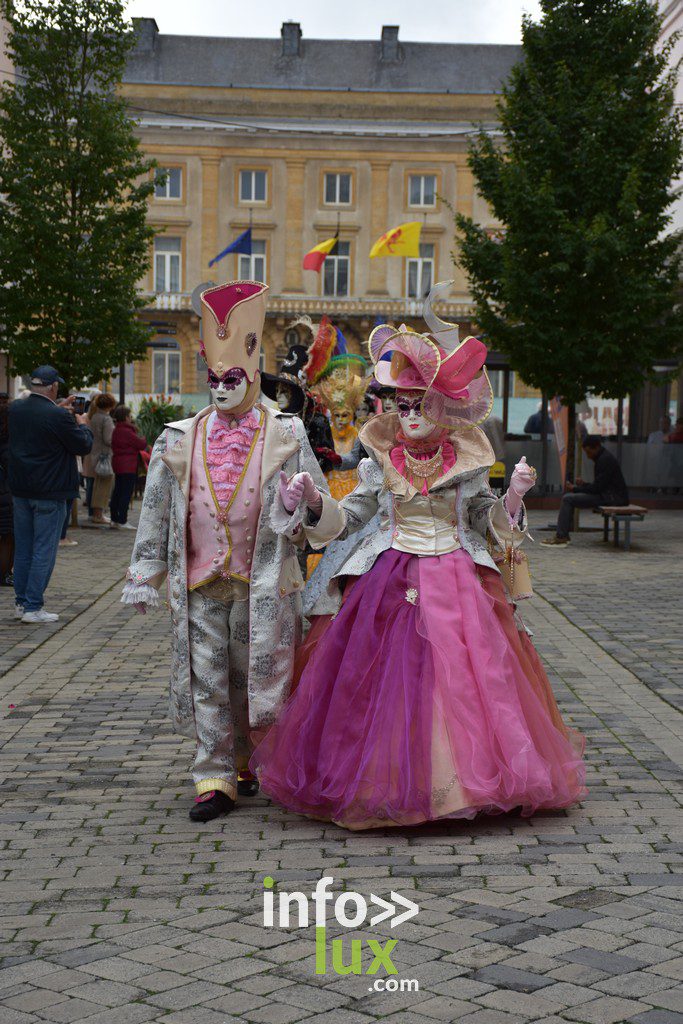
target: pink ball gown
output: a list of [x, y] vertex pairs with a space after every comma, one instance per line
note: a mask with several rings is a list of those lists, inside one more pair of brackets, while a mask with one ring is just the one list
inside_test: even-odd
[[[582, 737], [563, 723], [544, 669], [525, 630], [519, 627], [500, 575], [491, 564], [477, 564], [468, 549], [472, 523], [496, 503], [485, 483], [468, 503], [458, 494], [459, 480], [471, 480], [472, 472], [458, 476], [457, 458], [464, 470], [472, 464], [471, 448], [489, 443], [450, 435], [454, 456], [443, 477], [421, 493], [399, 481], [406, 470], [395, 445], [395, 415], [388, 431], [384, 415], [363, 427], [362, 442], [385, 471], [364, 483], [342, 503], [352, 524], [366, 523], [377, 509], [381, 525], [385, 498], [390, 502], [396, 527], [367, 571], [347, 576], [343, 602], [336, 615], [312, 631], [317, 640], [296, 689], [281, 716], [254, 752], [250, 766], [258, 773], [263, 791], [288, 809], [352, 829], [405, 825], [521, 809], [521, 814], [568, 807], [585, 796]], [[453, 506], [452, 550], [432, 556], [401, 550], [402, 534], [415, 536], [418, 527], [429, 532], [429, 510], [438, 507], [437, 494], [446, 508]]]

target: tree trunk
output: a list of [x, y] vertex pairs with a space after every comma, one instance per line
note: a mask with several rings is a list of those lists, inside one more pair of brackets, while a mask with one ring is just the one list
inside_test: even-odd
[[[574, 403], [570, 402], [567, 407], [568, 414], [567, 421], [567, 429], [566, 447], [567, 454], [565, 483], [567, 480], [575, 482], [576, 476], [576, 407]], [[579, 526], [579, 510], [575, 509], [573, 513], [572, 531], [576, 531]]]
[[541, 467], [540, 490], [541, 496], [545, 497], [548, 489], [547, 483], [548, 469], [548, 428], [549, 420], [548, 397], [545, 391], [542, 396], [541, 413]]
[[569, 403], [567, 407], [568, 414], [566, 448], [567, 453], [565, 483], [568, 479], [574, 483], [575, 477], [576, 428], [576, 408], [574, 403]]

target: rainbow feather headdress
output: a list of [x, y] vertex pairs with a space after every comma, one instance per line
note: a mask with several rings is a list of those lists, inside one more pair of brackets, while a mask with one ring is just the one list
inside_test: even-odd
[[308, 315], [300, 317], [290, 326], [304, 325], [314, 337], [309, 349], [309, 358], [304, 370], [309, 385], [316, 396], [331, 410], [345, 408], [354, 413], [360, 405], [365, 394], [367, 383], [365, 379], [369, 364], [362, 356], [349, 352], [343, 333], [324, 315], [316, 328]]

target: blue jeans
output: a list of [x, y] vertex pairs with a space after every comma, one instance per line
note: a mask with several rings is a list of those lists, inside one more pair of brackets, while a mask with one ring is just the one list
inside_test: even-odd
[[39, 611], [43, 605], [43, 596], [53, 571], [57, 555], [59, 541], [66, 514], [66, 504], [64, 500], [13, 498], [15, 547], [14, 584], [16, 602], [24, 607], [25, 611]]
[[556, 531], [558, 537], [568, 538], [572, 527], [574, 509], [590, 509], [602, 505], [603, 501], [599, 495], [580, 492], [568, 492], [562, 496]]

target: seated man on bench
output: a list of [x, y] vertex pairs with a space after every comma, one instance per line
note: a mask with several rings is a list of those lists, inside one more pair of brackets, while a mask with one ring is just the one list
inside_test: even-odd
[[620, 466], [615, 456], [605, 449], [599, 436], [590, 434], [581, 443], [586, 456], [595, 463], [593, 483], [586, 483], [578, 477], [575, 484], [569, 482], [565, 484], [566, 492], [563, 496], [557, 522], [556, 535], [540, 542], [544, 546], [565, 546], [569, 544], [574, 508], [589, 509], [601, 506], [625, 506], [629, 504], [629, 493]]

